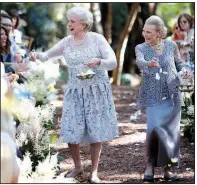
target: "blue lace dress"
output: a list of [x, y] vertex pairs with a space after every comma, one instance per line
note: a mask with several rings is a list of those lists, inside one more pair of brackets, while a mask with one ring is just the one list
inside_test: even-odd
[[[180, 83], [179, 79], [177, 75], [177, 71], [181, 70], [185, 63], [181, 60], [177, 45], [173, 42], [168, 40], [164, 40], [164, 46], [163, 53], [159, 56], [147, 43], [143, 43], [136, 46], [136, 62], [137, 66], [141, 69], [143, 74], [142, 79], [141, 86], [139, 90], [139, 100], [138, 104], [140, 108], [146, 108], [147, 118], [147, 158], [148, 162], [152, 162], [156, 166], [175, 165], [179, 164], [180, 133], [181, 106], [183, 102], [179, 88]], [[148, 65], [149, 61], [151, 61], [153, 57], [157, 57], [159, 62], [160, 68], [149, 68]], [[175, 164], [173, 159], [177, 159], [176, 160]]]
[[[84, 142], [91, 143], [101, 142], [111, 140], [118, 135], [118, 125], [111, 87], [108, 75], [106, 70], [113, 70], [117, 66], [115, 54], [103, 36], [97, 33], [89, 32], [84, 42], [79, 46], [74, 43], [72, 35], [63, 39], [47, 52], [43, 53], [39, 53], [39, 59], [43, 60], [62, 55], [64, 56], [68, 66], [69, 77], [67, 86], [64, 93], [61, 130], [61, 137], [63, 142], [75, 144]], [[101, 58], [101, 64], [98, 68], [94, 69], [95, 75], [92, 79], [81, 80], [76, 77], [81, 71], [84, 65], [91, 59], [95, 59], [96, 58]]]

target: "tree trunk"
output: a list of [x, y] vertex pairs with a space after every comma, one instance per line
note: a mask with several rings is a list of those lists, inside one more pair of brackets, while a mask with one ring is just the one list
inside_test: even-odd
[[150, 14], [153, 14], [151, 15], [155, 14], [157, 7], [158, 3], [149, 3], [149, 10]]
[[99, 33], [103, 35], [103, 28], [101, 24], [101, 13], [99, 3], [90, 3], [90, 11], [91, 11], [93, 15], [93, 19], [94, 23], [92, 27], [92, 31]]
[[129, 34], [131, 31], [134, 23], [137, 17], [138, 12], [139, 8], [139, 3], [133, 3], [133, 5], [131, 6], [127, 21], [125, 25], [119, 40], [118, 45], [116, 52], [116, 54], [118, 66], [113, 72], [112, 74], [113, 84], [118, 85], [122, 84], [121, 83], [121, 77], [124, 61], [124, 56], [128, 40], [129, 36]]
[[107, 3], [107, 20], [104, 27], [104, 36], [108, 42], [110, 45], [112, 41], [112, 34], [111, 36], [112, 26], [112, 3]]
[[155, 3], [155, 5], [151, 10], [149, 4], [150, 3], [140, 3], [141, 10], [138, 14], [132, 30], [130, 33], [130, 34], [127, 46], [125, 53], [125, 59], [123, 67], [123, 72], [126, 73], [135, 73], [139, 74], [141, 73], [139, 69], [136, 65], [135, 61], [136, 57], [134, 48], [139, 44], [144, 42], [144, 39], [142, 35], [142, 32], [145, 21], [153, 14], [156, 12], [158, 3]]

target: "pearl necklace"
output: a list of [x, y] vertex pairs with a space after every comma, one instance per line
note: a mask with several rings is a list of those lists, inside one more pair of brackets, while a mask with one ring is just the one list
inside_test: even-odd
[[84, 42], [86, 38], [88, 33], [86, 31], [86, 33], [83, 40], [79, 42], [76, 41], [74, 37], [73, 35], [73, 38], [74, 42], [76, 45], [80, 45]]
[[159, 44], [151, 45], [150, 43], [150, 47], [151, 47], [156, 50], [161, 50], [163, 46], [163, 42], [162, 40]]

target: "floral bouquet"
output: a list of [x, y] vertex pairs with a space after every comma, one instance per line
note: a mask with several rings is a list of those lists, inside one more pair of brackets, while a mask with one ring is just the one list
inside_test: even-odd
[[194, 77], [193, 73], [187, 68], [185, 68], [179, 72], [178, 74], [179, 80], [180, 78], [181, 85], [194, 85]]
[[[45, 159], [48, 154], [49, 154], [50, 148], [50, 136], [46, 127], [45, 124], [49, 122], [49, 120], [52, 125], [55, 111], [55, 107], [52, 105], [47, 104], [47, 105], [35, 107], [34, 108], [29, 104], [27, 105], [26, 103], [22, 103], [20, 108], [21, 112], [16, 112], [17, 115], [19, 120], [19, 121], [24, 124], [20, 124], [17, 128], [17, 143], [19, 147], [22, 154], [23, 156], [26, 152], [30, 152], [32, 156], [31, 157], [32, 162], [33, 162], [32, 166], [35, 170], [35, 168], [38, 164], [39, 161]], [[27, 113], [29, 114], [27, 116], [25, 111], [23, 111], [24, 109], [28, 110], [29, 109], [33, 109]]]

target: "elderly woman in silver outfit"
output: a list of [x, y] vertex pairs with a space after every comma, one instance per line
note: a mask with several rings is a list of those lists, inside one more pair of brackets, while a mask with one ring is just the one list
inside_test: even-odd
[[[118, 136], [118, 130], [116, 113], [109, 79], [107, 71], [115, 69], [117, 65], [115, 54], [114, 52], [104, 37], [98, 33], [90, 32], [93, 22], [93, 16], [91, 12], [85, 8], [79, 7], [74, 7], [67, 11], [68, 24], [67, 27], [71, 31], [71, 35], [68, 36], [59, 41], [56, 45], [49, 50], [43, 53], [30, 53], [30, 57], [32, 60], [39, 59], [42, 61], [46, 61], [50, 58], [59, 56], [63, 56], [68, 64], [69, 78], [64, 94], [61, 129], [61, 135], [62, 141], [68, 143], [68, 144], [75, 166], [72, 172], [65, 177], [75, 177], [83, 171], [83, 170], [80, 158], [80, 148], [79, 144], [85, 141], [85, 142], [90, 143], [90, 149], [92, 165], [90, 180], [91, 183], [99, 183], [100, 181], [97, 174], [102, 142], [108, 141]], [[95, 74], [93, 78], [82, 80], [77, 77], [86, 68], [91, 68]]]
[[170, 167], [179, 165], [180, 147], [180, 131], [181, 109], [182, 102], [181, 94], [179, 89], [180, 81], [178, 77], [178, 72], [184, 68], [184, 64], [180, 57], [180, 55], [177, 46], [174, 42], [164, 39], [166, 35], [167, 30], [162, 19], [157, 16], [151, 16], [146, 20], [142, 34], [145, 39], [144, 43], [137, 45], [135, 49], [136, 53], [136, 64], [142, 71], [142, 79], [141, 86], [139, 90], [139, 102], [138, 104], [141, 109], [145, 108], [147, 116], [147, 165], [145, 170], [144, 179], [146, 181], [154, 181], [154, 167], [160, 166], [164, 168], [164, 179], [179, 180], [178, 176], [172, 173]]

